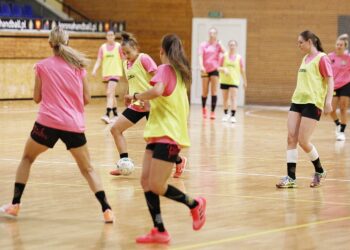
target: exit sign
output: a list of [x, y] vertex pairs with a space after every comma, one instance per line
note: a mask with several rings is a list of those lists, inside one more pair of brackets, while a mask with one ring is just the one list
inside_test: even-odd
[[223, 17], [223, 13], [219, 11], [209, 11], [208, 13], [208, 17], [215, 18], [222, 18]]

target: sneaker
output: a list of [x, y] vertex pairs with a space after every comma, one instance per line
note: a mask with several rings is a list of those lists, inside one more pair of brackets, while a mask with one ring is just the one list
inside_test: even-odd
[[326, 178], [327, 173], [325, 170], [323, 173], [319, 173], [315, 172], [313, 178], [312, 182], [310, 183], [310, 187], [312, 188], [319, 187], [321, 184], [321, 180]]
[[141, 236], [137, 237], [136, 240], [137, 243], [156, 243], [167, 244], [172, 239], [167, 231], [163, 232], [159, 232], [157, 228], [153, 228], [148, 234]]
[[216, 118], [215, 113], [216, 112], [211, 112], [210, 117], [210, 119], [214, 120]]
[[108, 116], [106, 115], [105, 115], [101, 117], [101, 119], [105, 124], [109, 124], [111, 122]]
[[108, 209], [104, 211], [103, 214], [104, 219], [105, 223], [114, 223], [115, 217], [113, 211], [110, 209]]
[[207, 118], [207, 109], [206, 108], [202, 108], [202, 114], [204, 119]]
[[115, 123], [118, 117], [119, 116], [114, 116], [114, 117], [110, 119], [110, 123]]
[[237, 121], [235, 117], [233, 115], [230, 119], [230, 123], [236, 123]]
[[336, 140], [339, 141], [345, 141], [346, 137], [345, 138], [345, 133], [343, 132], [339, 132], [336, 136]]
[[297, 187], [296, 183], [297, 182], [288, 176], [286, 176], [282, 178], [279, 183], [276, 184], [276, 187], [279, 188], [295, 188]]
[[336, 125], [335, 133], [337, 136], [339, 132], [340, 134], [341, 126], [340, 125]]
[[230, 118], [230, 115], [229, 114], [225, 114], [222, 119], [222, 122], [228, 122]]
[[187, 159], [186, 157], [182, 157], [181, 155], [181, 159], [182, 159], [181, 163], [177, 164], [176, 165], [176, 170], [173, 176], [175, 178], [179, 178], [182, 174], [183, 173], [185, 168], [187, 164]]
[[111, 171], [110, 170], [110, 175], [117, 176], [122, 175], [121, 171], [119, 169], [115, 169]]
[[6, 214], [13, 216], [17, 216], [19, 212], [20, 208], [20, 204], [13, 204], [9, 203], [11, 204], [7, 204], [0, 207], [0, 211]]
[[191, 213], [193, 221], [193, 230], [200, 230], [205, 223], [206, 219], [206, 199], [202, 197], [198, 197], [194, 199], [198, 202], [198, 204], [195, 208], [191, 209]]

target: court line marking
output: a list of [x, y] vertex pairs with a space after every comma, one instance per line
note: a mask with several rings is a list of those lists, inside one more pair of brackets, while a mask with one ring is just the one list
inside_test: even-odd
[[269, 230], [260, 231], [260, 232], [246, 234], [232, 237], [226, 238], [220, 240], [216, 240], [204, 242], [202, 243], [189, 245], [181, 247], [176, 247], [170, 249], [177, 250], [181, 250], [194, 249], [204, 247], [214, 246], [219, 244], [238, 241], [256, 237], [259, 236], [288, 231], [305, 228], [312, 226], [317, 226], [330, 223], [340, 222], [348, 220], [350, 220], [350, 216], [345, 216], [347, 217], [334, 218], [336, 219], [323, 220], [292, 226], [282, 227]]
[[[213, 194], [207, 193], [202, 193], [194, 192], [193, 194], [198, 194], [205, 196], [228, 197], [235, 198], [254, 199], [271, 200], [286, 201], [302, 203], [321, 204], [325, 205], [346, 206], [350, 206], [350, 203], [344, 203], [328, 201], [297, 199], [287, 198], [283, 197], [279, 198], [274, 197], [254, 196], [229, 194], [211, 193]], [[86, 188], [89, 186], [86, 184], [67, 184], [63, 183], [41, 182], [36, 182], [28, 181], [28, 185], [35, 186], [47, 185], [51, 186], [72, 187], [81, 187]], [[130, 186], [126, 187], [113, 187], [113, 183], [106, 184], [105, 182], [104, 186], [106, 190], [113, 191], [129, 190], [132, 188], [133, 191], [144, 191], [141, 187]], [[13, 183], [13, 180], [3, 181], [5, 180], [0, 180], [0, 183]]]
[[[185, 172], [196, 173], [213, 173], [221, 175], [223, 174], [228, 175], [226, 174], [235, 175], [253, 176], [264, 177], [269, 177], [280, 178], [283, 176], [279, 175], [270, 174], [254, 173], [237, 172], [229, 171], [207, 170], [196, 170], [186, 169]], [[76, 165], [76, 162], [72, 161], [51, 161], [37, 160], [34, 162], [38, 163], [51, 164], [49, 165], [55, 164]], [[91, 163], [95, 166], [95, 169], [98, 169], [100, 167], [114, 167], [114, 164], [101, 164], [94, 162]], [[346, 182], [350, 182], [350, 179], [345, 179], [327, 178], [326, 181]], [[20, 162], [20, 159], [2, 158], [0, 158], [0, 161], [11, 161]], [[310, 180], [311, 178], [312, 177], [298, 176], [298, 179], [305, 179]], [[142, 169], [142, 167], [140, 166], [135, 166], [136, 169]], [[333, 170], [329, 168], [328, 173], [332, 171]]]

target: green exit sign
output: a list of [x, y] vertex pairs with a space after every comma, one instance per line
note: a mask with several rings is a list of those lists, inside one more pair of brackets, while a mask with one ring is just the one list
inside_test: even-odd
[[223, 17], [223, 13], [219, 11], [209, 11], [208, 13], [208, 17], [215, 18], [222, 18]]

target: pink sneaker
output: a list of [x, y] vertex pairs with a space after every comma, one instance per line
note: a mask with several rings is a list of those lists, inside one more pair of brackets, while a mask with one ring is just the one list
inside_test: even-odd
[[215, 112], [211, 112], [210, 117], [210, 119], [214, 120], [215, 118], [216, 120]]
[[20, 208], [20, 204], [13, 204], [9, 203], [11, 204], [7, 204], [0, 207], [0, 211], [6, 214], [13, 216], [17, 216], [19, 212]]
[[148, 234], [141, 236], [137, 237], [136, 240], [137, 243], [157, 243], [166, 244], [170, 242], [171, 238], [167, 231], [163, 232], [159, 232], [157, 228], [152, 228], [150, 232]]
[[122, 174], [121, 173], [119, 169], [115, 169], [111, 171], [110, 170], [110, 175], [118, 176]]
[[103, 214], [105, 223], [114, 223], [115, 218], [114, 215], [113, 211], [110, 209], [106, 209], [108, 210], [105, 210]]
[[176, 170], [173, 176], [175, 178], [179, 178], [182, 174], [183, 173], [185, 168], [187, 164], [187, 159], [186, 157], [182, 157], [181, 155], [181, 159], [182, 159], [181, 163], [177, 164], [176, 165]]
[[191, 209], [191, 212], [193, 220], [193, 230], [200, 230], [205, 223], [206, 219], [206, 199], [202, 197], [196, 197], [195, 199], [198, 203], [198, 204], [195, 208]]
[[206, 108], [202, 108], [202, 114], [204, 119], [207, 118], [207, 109]]

